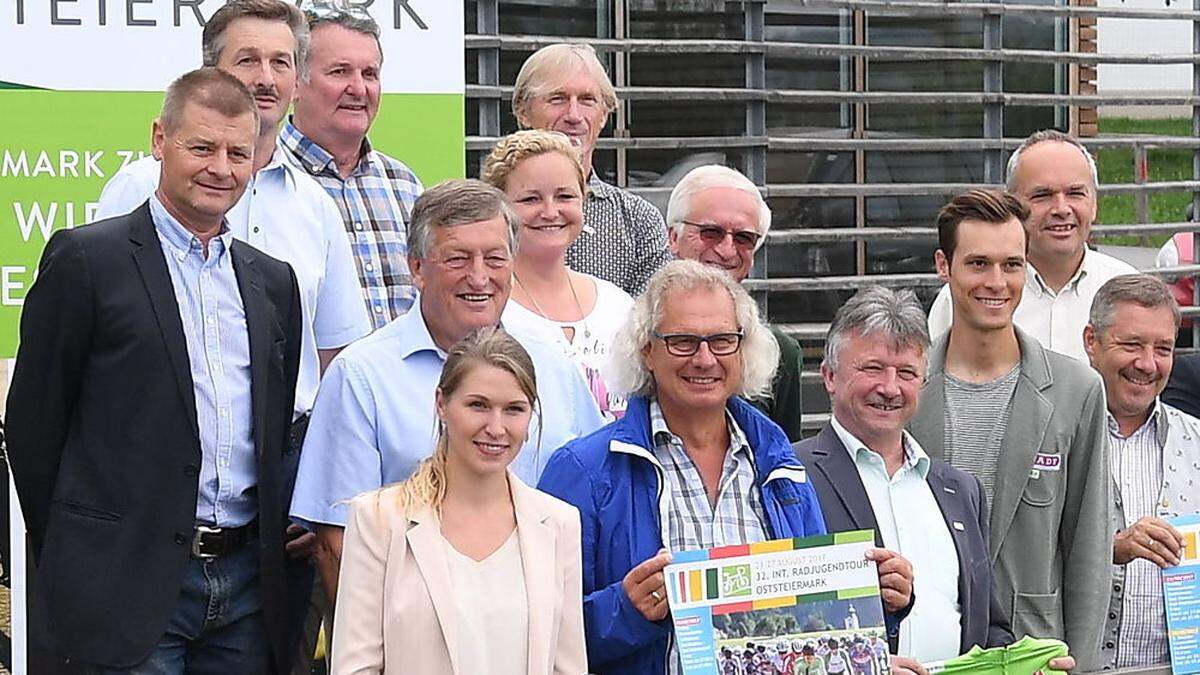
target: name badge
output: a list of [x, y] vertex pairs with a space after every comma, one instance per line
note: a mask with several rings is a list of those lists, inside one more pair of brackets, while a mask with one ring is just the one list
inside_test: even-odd
[[1060, 454], [1038, 453], [1035, 458], [1033, 465], [1034, 468], [1042, 471], [1057, 471], [1061, 469], [1062, 459]]

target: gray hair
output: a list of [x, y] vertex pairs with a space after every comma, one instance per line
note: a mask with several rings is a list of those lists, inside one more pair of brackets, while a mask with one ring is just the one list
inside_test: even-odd
[[691, 207], [691, 199], [705, 189], [721, 187], [737, 189], [754, 197], [758, 205], [759, 212], [757, 226], [757, 230], [761, 237], [757, 242], [756, 249], [764, 244], [772, 221], [772, 213], [762, 196], [757, 186], [744, 175], [732, 168], [716, 164], [701, 166], [691, 170], [683, 177], [671, 192], [666, 213], [666, 225], [678, 234], [682, 229]]
[[517, 245], [517, 234], [521, 221], [501, 191], [476, 179], [451, 179], [438, 184], [424, 191], [415, 202], [407, 234], [408, 255], [418, 259], [425, 259], [428, 255], [432, 240], [432, 229], [469, 224], [491, 219], [499, 215], [506, 221], [510, 252], [515, 253]]
[[[379, 25], [366, 9], [366, 5], [357, 4], [344, 0], [305, 0], [303, 9], [310, 33], [324, 25], [336, 25], [352, 32], [370, 36], [374, 39], [379, 49], [381, 65], [384, 57], [380, 41], [381, 30]], [[309, 74], [307, 61], [301, 71], [302, 79], [307, 83]]]
[[1144, 274], [1127, 274], [1114, 277], [1101, 286], [1094, 297], [1089, 314], [1089, 323], [1096, 332], [1101, 334], [1113, 326], [1116, 308], [1119, 303], [1132, 302], [1149, 309], [1164, 307], [1170, 308], [1177, 331], [1181, 322], [1181, 314], [1178, 304], [1170, 290], [1165, 283], [1156, 277]]
[[618, 104], [615, 90], [607, 73], [591, 45], [583, 43], [556, 43], [539, 49], [524, 62], [515, 80], [511, 102], [511, 109], [519, 124], [523, 124], [527, 107], [532, 99], [547, 94], [550, 88], [547, 83], [554, 76], [574, 66], [581, 66], [589, 73], [599, 89], [601, 98], [607, 113], [614, 111]]
[[703, 289], [724, 289], [733, 299], [737, 323], [744, 334], [739, 355], [743, 367], [741, 384], [736, 394], [748, 398], [768, 398], [779, 359], [779, 349], [776, 339], [760, 319], [757, 305], [745, 290], [726, 273], [692, 260], [676, 260], [665, 265], [652, 276], [645, 291], [638, 297], [625, 322], [615, 334], [611, 351], [611, 388], [618, 393], [645, 396], [653, 395], [655, 388], [653, 376], [643, 362], [643, 351], [650, 343], [663, 316], [668, 295], [673, 292]]
[[302, 76], [306, 73], [310, 34], [308, 24], [303, 13], [293, 5], [281, 0], [229, 0], [224, 6], [217, 10], [204, 26], [201, 40], [202, 66], [216, 66], [224, 47], [225, 32], [234, 21], [243, 18], [255, 18], [267, 21], [277, 21], [287, 24], [295, 38], [294, 65]]
[[1045, 129], [1036, 132], [1027, 137], [1009, 158], [1006, 170], [1006, 189], [1010, 192], [1016, 192], [1015, 178], [1022, 153], [1031, 147], [1044, 142], [1059, 142], [1068, 144], [1078, 149], [1087, 161], [1092, 179], [1093, 197], [1098, 186], [1098, 173], [1095, 159], [1084, 145], [1074, 137], [1054, 129]]
[[913, 291], [907, 289], [898, 291], [877, 285], [863, 288], [836, 312], [828, 333], [825, 345], [823, 365], [834, 371], [838, 368], [840, 352], [847, 337], [851, 335], [878, 335], [891, 339], [897, 348], [910, 346], [917, 347], [927, 354], [931, 343], [925, 312]]

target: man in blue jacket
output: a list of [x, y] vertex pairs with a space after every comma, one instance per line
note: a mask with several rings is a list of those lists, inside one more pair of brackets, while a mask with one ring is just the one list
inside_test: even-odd
[[[693, 261], [672, 261], [655, 274], [614, 343], [612, 385], [632, 395], [625, 417], [558, 450], [548, 463], [538, 487], [576, 506], [581, 511], [585, 632], [590, 666], [595, 673], [649, 674], [679, 673], [662, 572], [673, 551], [824, 534], [825, 528], [817, 496], [781, 429], [740, 397], [769, 392], [779, 350], [748, 294], [727, 275]], [[911, 566], [893, 553], [875, 550], [888, 610], [907, 607], [911, 593]]]

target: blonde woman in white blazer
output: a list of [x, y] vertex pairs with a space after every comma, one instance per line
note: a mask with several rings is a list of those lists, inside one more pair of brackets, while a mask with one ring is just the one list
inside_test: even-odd
[[439, 434], [436, 450], [408, 481], [357, 497], [353, 502], [343, 550], [332, 647], [332, 671], [337, 675], [368, 673], [413, 673], [423, 675], [524, 675], [581, 674], [587, 671], [583, 629], [579, 516], [576, 508], [525, 485], [506, 468], [524, 443], [537, 404], [534, 367], [523, 347], [501, 330], [487, 327], [462, 340], [448, 355], [437, 391]]

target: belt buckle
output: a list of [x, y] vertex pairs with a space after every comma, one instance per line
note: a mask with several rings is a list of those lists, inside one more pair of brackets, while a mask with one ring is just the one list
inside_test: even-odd
[[219, 556], [217, 553], [210, 553], [202, 551], [202, 539], [205, 534], [220, 534], [222, 529], [200, 524], [196, 526], [191, 545], [191, 553], [194, 558], [202, 560], [212, 560]]

